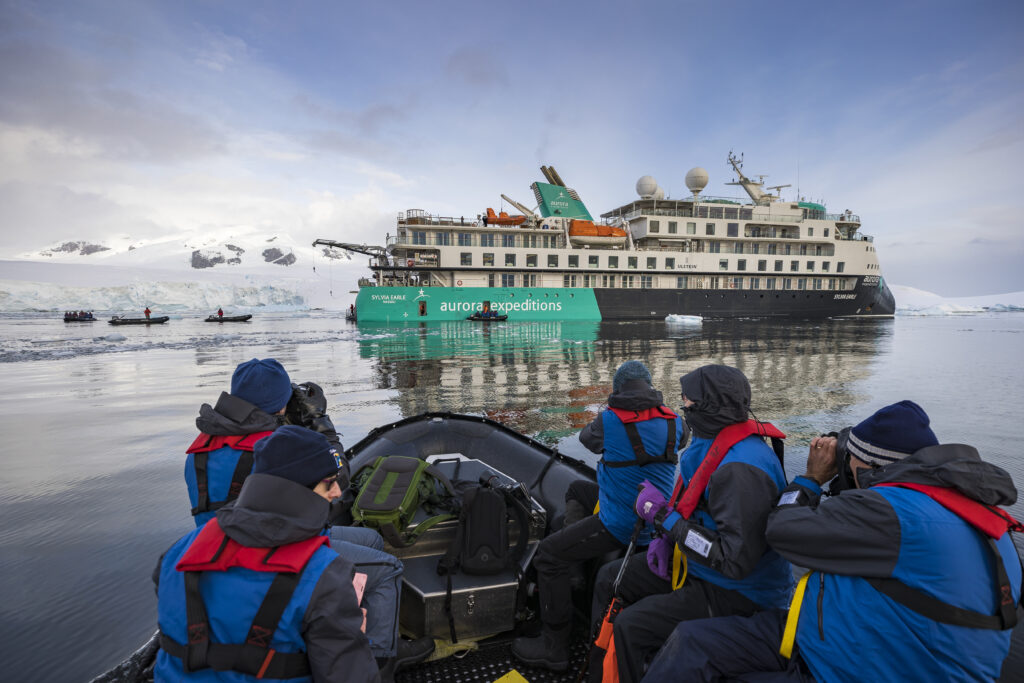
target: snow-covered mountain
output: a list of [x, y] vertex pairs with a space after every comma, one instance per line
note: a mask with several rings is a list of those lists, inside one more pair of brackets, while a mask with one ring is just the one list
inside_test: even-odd
[[50, 245], [7, 261], [0, 261], [0, 311], [88, 309], [107, 311], [131, 311], [149, 307], [155, 311], [216, 310], [219, 306], [234, 311], [260, 309], [288, 310], [318, 307], [342, 309], [352, 301], [357, 279], [368, 274], [364, 257], [354, 259], [342, 252], [300, 243], [286, 235], [214, 234], [169, 236], [158, 240], [134, 241], [122, 235], [100, 241], [80, 240]]

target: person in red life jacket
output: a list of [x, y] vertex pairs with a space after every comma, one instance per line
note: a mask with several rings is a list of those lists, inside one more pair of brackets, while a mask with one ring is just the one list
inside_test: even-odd
[[[786, 607], [794, 582], [790, 564], [768, 546], [764, 534], [767, 518], [787, 482], [781, 461], [783, 434], [772, 425], [748, 419], [751, 399], [750, 383], [739, 369], [721, 365], [706, 365], [680, 378], [685, 418], [694, 437], [680, 458], [678, 482], [670, 498], [659, 487], [646, 484], [636, 499], [636, 514], [653, 524], [658, 534], [647, 550], [629, 559], [618, 591], [626, 606], [616, 617], [613, 630], [614, 662], [605, 659], [605, 671], [625, 681], [640, 681], [647, 661], [654, 656], [679, 622], [717, 615], [749, 615], [764, 609]], [[596, 583], [593, 619], [600, 619], [599, 605], [607, 605], [620, 562], [612, 562], [600, 570]], [[763, 438], [772, 437], [772, 447]]]
[[148, 306], [147, 306], [144, 311], [145, 318], [148, 320], [148, 318], [149, 320], [151, 315], [151, 311]]
[[[663, 404], [662, 394], [652, 387], [650, 371], [640, 361], [630, 360], [620, 365], [613, 379], [613, 391], [608, 400], [608, 408], [580, 432], [579, 439], [589, 450], [602, 455], [597, 468], [597, 486], [598, 514], [591, 514], [594, 502], [589, 502], [588, 515], [576, 521], [569, 517], [561, 530], [544, 538], [533, 561], [537, 573], [543, 634], [533, 638], [517, 638], [512, 645], [512, 653], [523, 663], [558, 671], [568, 668], [568, 648], [572, 611], [570, 570], [584, 562], [627, 547], [636, 518], [633, 507], [638, 485], [646, 479], [668, 495], [673, 483], [678, 450], [685, 446], [686, 434], [681, 418]], [[649, 540], [649, 530], [645, 530], [638, 541], [645, 545]]]
[[[948, 680], [995, 681], [1008, 654], [1021, 594], [1022, 565], [1008, 532], [1022, 526], [997, 506], [1014, 504], [1018, 495], [1009, 473], [982, 460], [974, 447], [958, 444], [939, 445], [924, 410], [909, 400], [884, 407], [854, 427], [812, 441], [805, 475], [794, 478], [768, 520], [767, 539], [780, 554], [810, 571], [799, 583], [789, 610], [765, 612], [748, 619], [712, 619], [680, 626], [652, 665], [649, 678], [657, 681], [669, 673], [680, 680], [706, 681], [744, 677], [747, 673], [776, 672], [772, 680], [817, 681]], [[836, 475], [829, 498], [821, 499], [822, 486]]]
[[253, 473], [246, 480], [237, 500], [219, 510], [216, 518], [177, 541], [161, 558], [153, 575], [157, 586], [160, 641], [154, 672], [156, 681], [254, 681], [258, 679], [287, 679], [291, 681], [380, 681], [378, 667], [362, 629], [363, 619], [354, 585], [355, 565], [330, 547], [329, 538], [321, 533], [328, 520], [331, 500], [341, 495], [340, 487], [349, 485], [338, 455], [322, 434], [288, 424], [256, 444]]
[[219, 317], [223, 317], [224, 315], [223, 309], [219, 307], [217, 312], [217, 316]]
[[283, 424], [286, 407], [293, 394], [293, 387], [287, 372], [276, 359], [252, 359], [237, 366], [232, 376], [230, 393], [222, 392], [215, 406], [203, 403], [195, 422], [201, 433], [187, 450], [185, 477], [196, 525], [200, 526], [212, 518], [219, 508], [237, 496], [245, 479], [252, 470], [254, 444]]

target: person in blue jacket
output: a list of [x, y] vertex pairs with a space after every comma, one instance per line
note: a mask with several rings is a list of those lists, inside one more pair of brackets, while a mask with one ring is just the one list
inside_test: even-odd
[[[293, 428], [323, 434], [339, 455], [344, 449], [326, 410], [326, 399], [319, 386], [311, 382], [294, 385], [285, 369], [276, 359], [250, 359], [238, 365], [231, 376], [231, 393], [222, 392], [215, 406], [202, 404], [195, 424], [201, 433], [189, 448], [185, 466], [185, 477], [196, 525], [201, 526], [214, 517], [218, 510], [236, 498], [253, 469], [255, 446], [292, 418], [304, 424]], [[400, 638], [397, 615], [403, 569], [403, 563], [385, 550], [383, 539], [373, 529], [345, 526], [335, 513], [330, 532], [332, 543], [368, 577], [364, 602], [368, 611], [367, 635], [373, 652], [385, 674], [428, 656], [433, 650], [433, 641], [427, 637], [414, 640]], [[289, 401], [297, 405], [297, 415], [289, 416]], [[344, 516], [344, 505], [336, 505], [331, 510]], [[346, 481], [348, 463], [341, 457]]]
[[[626, 606], [616, 617], [613, 630], [617, 673], [622, 681], [640, 681], [648, 660], [654, 656], [679, 622], [715, 615], [750, 615], [760, 610], [787, 606], [793, 585], [791, 565], [770, 548], [763, 532], [769, 513], [787, 482], [780, 458], [760, 435], [781, 433], [770, 425], [748, 420], [751, 400], [750, 383], [739, 369], [722, 365], [706, 365], [680, 378], [685, 418], [694, 436], [679, 461], [680, 493], [691, 483], [706, 477], [693, 493], [698, 503], [684, 516], [674, 495], [671, 504], [659, 488], [645, 486], [636, 499], [637, 514], [653, 524], [659, 535], [646, 551], [628, 560], [619, 593]], [[599, 620], [612, 595], [612, 582], [621, 562], [612, 562], [601, 569], [596, 582], [592, 617]], [[727, 449], [720, 449], [721, 461], [699, 470], [706, 459], [712, 460], [713, 443], [725, 430], [740, 430], [741, 439]], [[682, 585], [673, 591], [672, 555], [679, 551]]]
[[[789, 610], [765, 612], [750, 618], [720, 618], [680, 625], [651, 666], [646, 680], [659, 681], [670, 674], [679, 680], [716, 681], [772, 672], [771, 680], [816, 681], [995, 681], [1008, 652], [1021, 594], [1021, 565], [1008, 530], [1020, 530], [1020, 524], [994, 506], [1014, 504], [1017, 493], [1009, 473], [982, 460], [974, 447], [958, 444], [939, 445], [924, 410], [909, 400], [884, 407], [854, 427], [812, 441], [805, 475], [796, 477], [780, 498], [768, 522], [767, 539], [779, 553], [810, 572], [801, 580]], [[822, 485], [838, 474], [830, 489], [841, 494], [822, 500]]]
[[[597, 468], [599, 512], [567, 524], [559, 531], [546, 537], [539, 546], [533, 563], [537, 573], [543, 634], [534, 638], [517, 637], [512, 646], [512, 653], [524, 663], [557, 671], [568, 669], [568, 646], [572, 614], [570, 570], [586, 561], [627, 547], [636, 518], [632, 508], [639, 484], [646, 479], [668, 495], [673, 482], [678, 450], [685, 446], [686, 436], [681, 418], [664, 405], [662, 394], [652, 387], [650, 371], [638, 359], [623, 362], [616, 372], [607, 408], [580, 433], [579, 439], [590, 451], [602, 455]], [[644, 545], [649, 541], [649, 531], [645, 531], [639, 542]]]
[[298, 426], [284, 426], [256, 444], [254, 470], [246, 480], [237, 499], [220, 509], [215, 518], [179, 540], [161, 557], [153, 576], [157, 586], [160, 645], [153, 676], [158, 681], [253, 681], [263, 678], [302, 681], [380, 681], [380, 674], [362, 626], [363, 617], [353, 583], [355, 566], [329, 546], [328, 538], [321, 533], [328, 521], [331, 499], [340, 496], [341, 461], [324, 436]]

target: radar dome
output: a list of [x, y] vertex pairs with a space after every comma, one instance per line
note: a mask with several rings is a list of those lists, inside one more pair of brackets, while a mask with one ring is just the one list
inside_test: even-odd
[[652, 198], [656, 200], [661, 200], [665, 198], [665, 194], [664, 189], [659, 186], [653, 194]]
[[658, 189], [658, 185], [655, 179], [649, 175], [645, 175], [638, 180], [636, 184], [636, 191], [641, 197], [646, 199], [652, 197]]
[[707, 185], [709, 181], [709, 177], [707, 171], [700, 167], [695, 167], [686, 173], [685, 182], [689, 190], [695, 194], [699, 194]]

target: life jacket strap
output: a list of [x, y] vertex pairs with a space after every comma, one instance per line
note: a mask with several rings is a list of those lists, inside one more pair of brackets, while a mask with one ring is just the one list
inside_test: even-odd
[[[676, 451], [676, 414], [666, 407], [662, 407], [640, 411], [626, 411], [621, 409], [609, 408], [621, 420], [635, 457], [632, 461], [607, 461], [602, 457], [599, 462], [606, 467], [614, 468], [666, 463], [675, 465], [678, 461], [678, 455]], [[668, 421], [666, 447], [663, 454], [656, 456], [650, 455], [645, 448], [636, 423], [653, 419], [664, 419]]]
[[[197, 505], [190, 510], [193, 516], [218, 510], [229, 502], [235, 500], [240, 493], [242, 485], [252, 470], [254, 461], [253, 451], [255, 442], [273, 433], [268, 430], [247, 435], [223, 436], [214, 436], [201, 433], [186, 452], [193, 455], [193, 465], [195, 470], [197, 490]], [[211, 502], [209, 498], [208, 471], [208, 453], [226, 446], [240, 452], [239, 459], [233, 472], [226, 500]]]
[[752, 420], [727, 426], [718, 433], [697, 470], [684, 487], [681, 478], [677, 481], [669, 505], [670, 509], [675, 509], [684, 519], [689, 519], [703, 497], [713, 475], [731, 448], [746, 438], [754, 435], [771, 438], [773, 450], [782, 462], [782, 440], [787, 436], [771, 424]]
[[782, 640], [779, 652], [784, 658], [790, 659], [792, 655], [800, 612], [808, 580], [813, 571], [803, 575], [798, 582], [794, 592], [788, 612]]

